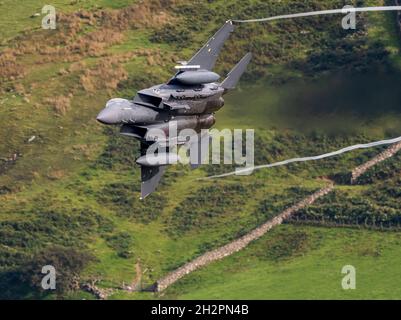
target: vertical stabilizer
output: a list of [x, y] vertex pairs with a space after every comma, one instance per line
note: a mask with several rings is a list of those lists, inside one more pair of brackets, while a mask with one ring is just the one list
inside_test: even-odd
[[227, 90], [234, 89], [239, 81], [244, 72], [245, 72], [248, 65], [251, 60], [252, 56], [252, 54], [251, 53], [247, 53], [241, 60], [229, 73], [226, 79], [222, 82], [221, 86], [225, 89]]

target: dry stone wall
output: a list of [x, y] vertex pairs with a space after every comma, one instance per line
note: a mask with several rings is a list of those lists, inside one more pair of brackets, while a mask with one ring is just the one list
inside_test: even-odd
[[332, 191], [335, 185], [331, 183], [330, 185], [320, 190], [291, 207], [287, 209], [280, 214], [254, 230], [242, 237], [224, 246], [204, 254], [167, 275], [156, 283], [155, 290], [158, 292], [165, 290], [169, 286], [191, 272], [195, 271], [195, 270], [211, 263], [211, 262], [219, 260], [243, 249], [251, 242], [261, 237], [271, 229], [276, 226], [281, 224], [285, 220], [289, 218], [293, 214], [299, 210], [315, 202], [316, 200]]
[[[330, 183], [328, 186], [314, 193], [293, 206], [287, 209], [280, 214], [244, 236], [226, 245], [214, 250], [208, 252], [189, 262], [168, 274], [156, 282], [154, 286], [156, 292], [161, 292], [174, 283], [188, 274], [215, 261], [222, 259], [239, 251], [246, 247], [251, 242], [260, 238], [261, 237], [274, 227], [279, 225], [284, 221], [300, 210], [314, 203], [315, 201], [333, 191], [335, 186], [334, 183]], [[352, 170], [352, 182], [355, 183], [360, 176], [377, 164], [391, 157], [401, 150], [401, 142], [392, 145], [382, 153], [360, 166]]]
[[390, 158], [399, 151], [401, 150], [401, 142], [392, 145], [383, 152], [378, 155], [369, 161], [356, 168], [352, 171], [352, 174], [351, 183], [356, 183], [357, 179], [370, 169], [370, 168], [383, 161], [389, 158]]

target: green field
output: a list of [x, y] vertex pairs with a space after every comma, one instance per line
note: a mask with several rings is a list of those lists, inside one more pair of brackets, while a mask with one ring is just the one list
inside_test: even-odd
[[[160, 188], [144, 201], [139, 201], [140, 173], [134, 162], [139, 153], [138, 142], [120, 136], [117, 129], [106, 128], [95, 121], [96, 116], [111, 97], [132, 97], [137, 90], [170, 79], [175, 61], [189, 58], [234, 11], [241, 18], [344, 6], [344, 1], [266, 1], [144, 1], [53, 1], [59, 15], [57, 30], [40, 29], [41, 17], [32, 17], [46, 3], [36, 0], [26, 0], [23, 4], [2, 0], [0, 4], [0, 192], [0, 298], [89, 299], [95, 297], [79, 289], [72, 279], [78, 277], [80, 284], [96, 280], [99, 287], [115, 289], [111, 299], [218, 298], [325, 298], [398, 298], [398, 231], [376, 231], [363, 229], [381, 226], [386, 230], [395, 229], [401, 216], [399, 156], [393, 158], [363, 177], [358, 187], [342, 183], [334, 197], [322, 200], [301, 215], [312, 222], [315, 217], [340, 225], [360, 217], [353, 229], [345, 229], [290, 225], [279, 227], [244, 251], [193, 274], [173, 286], [162, 296], [147, 292], [128, 293], [120, 289], [123, 284], [131, 284], [137, 276], [136, 265], [140, 264], [143, 288], [149, 286], [165, 274], [206, 251], [226, 243], [249, 231], [325, 184], [326, 177], [341, 177], [382, 150], [365, 150], [322, 161], [260, 171], [249, 177], [232, 177], [218, 181], [196, 180], [207, 175], [231, 171], [223, 166], [207, 166], [195, 171], [183, 166], [170, 167]], [[256, 164], [263, 164], [299, 156], [314, 155], [358, 143], [399, 136], [401, 132], [399, 40], [393, 13], [361, 15], [356, 32], [343, 32], [338, 17], [309, 19], [270, 24], [240, 25], [226, 46], [217, 69], [223, 75], [249, 50], [255, 56], [238, 90], [227, 95], [226, 106], [216, 114], [218, 128], [256, 128]], [[46, 262], [65, 270], [58, 276], [64, 286], [55, 294], [38, 290], [36, 266]], [[340, 290], [342, 264], [353, 264], [357, 269], [357, 290], [350, 292]], [[300, 235], [304, 244], [295, 248], [279, 244], [287, 235], [293, 239]], [[385, 1], [363, 1], [358, 5], [382, 5]]]
[[[399, 233], [385, 233], [363, 230], [341, 229], [331, 229], [285, 225], [276, 229], [253, 244], [244, 251], [193, 274], [168, 290], [166, 294], [166, 298], [191, 299], [346, 299], [401, 299], [399, 258], [401, 237]], [[342, 290], [342, 280], [345, 275], [340, 272], [345, 265], [353, 265], [356, 270], [356, 290]]]

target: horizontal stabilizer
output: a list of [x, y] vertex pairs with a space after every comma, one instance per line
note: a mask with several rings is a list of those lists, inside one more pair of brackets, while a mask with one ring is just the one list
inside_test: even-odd
[[221, 86], [226, 90], [233, 89], [235, 88], [241, 77], [245, 71], [250, 61], [251, 61], [252, 55], [251, 53], [247, 53], [241, 60], [229, 73], [226, 79], [222, 82]]

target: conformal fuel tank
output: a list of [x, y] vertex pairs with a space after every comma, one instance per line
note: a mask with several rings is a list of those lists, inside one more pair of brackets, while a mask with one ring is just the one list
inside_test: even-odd
[[187, 85], [195, 85], [211, 83], [216, 82], [220, 77], [219, 75], [213, 72], [205, 70], [199, 70], [197, 71], [186, 71], [179, 74], [175, 77], [180, 83]]

